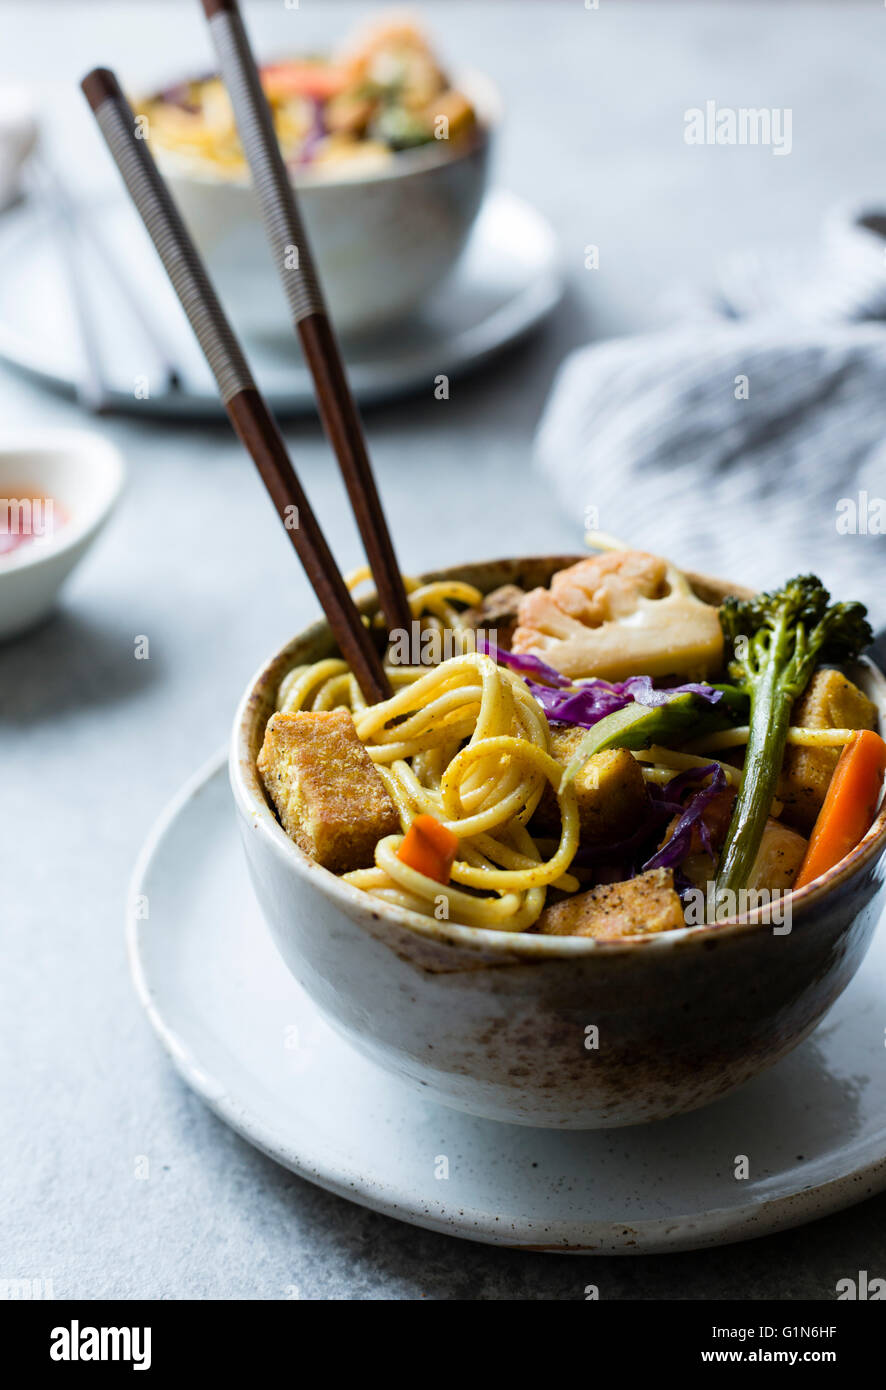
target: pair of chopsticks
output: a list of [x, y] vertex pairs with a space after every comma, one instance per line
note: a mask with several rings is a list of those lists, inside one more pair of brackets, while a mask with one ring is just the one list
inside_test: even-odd
[[[391, 692], [380, 655], [355, 606], [292, 465], [280, 431], [251, 374], [248, 363], [212, 287], [205, 268], [143, 138], [137, 136], [135, 118], [112, 71], [97, 67], [83, 79], [82, 88], [133, 202], [146, 227], [212, 371], [234, 429], [254, 461], [302, 563], [342, 653], [369, 703], [387, 699]], [[367, 555], [388, 630], [410, 629], [411, 613], [372, 472], [360, 419], [348, 385], [340, 351], [327, 312], [292, 186], [281, 155], [254, 58], [236, 0], [202, 0], [222, 72], [230, 96], [265, 227], [313, 382], [320, 416], [339, 463]]]

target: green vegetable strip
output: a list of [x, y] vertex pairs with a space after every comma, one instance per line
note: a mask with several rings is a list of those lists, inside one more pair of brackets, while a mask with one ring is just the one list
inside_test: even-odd
[[794, 695], [785, 689], [782, 679], [782, 666], [785, 632], [781, 623], [771, 644], [779, 650], [777, 658], [771, 650], [760, 674], [760, 681], [752, 690], [748, 740], [741, 786], [721, 857], [717, 886], [718, 890], [737, 891], [747, 885], [758, 853], [782, 766]]
[[719, 685], [714, 687], [722, 692], [723, 700], [715, 705], [707, 704], [689, 692], [676, 695], [665, 704], [651, 707], [633, 703], [604, 717], [587, 732], [567, 766], [561, 784], [561, 789], [568, 785], [596, 753], [612, 748], [642, 749], [653, 743], [669, 744], [728, 727], [744, 718], [748, 702], [744, 692], [731, 686]]
[[[661, 721], [656, 720], [659, 710], [636, 704], [631, 704], [606, 716], [590, 729], [580, 742], [575, 753], [567, 765], [560, 786], [560, 791], [564, 790], [581, 771], [590, 758], [597, 753], [613, 747], [640, 748], [647, 746], [652, 740], [651, 730]], [[691, 696], [680, 696], [684, 700], [690, 700]]]
[[790, 580], [779, 590], [745, 601], [727, 597], [719, 612], [725, 640], [733, 647], [728, 673], [750, 698], [749, 737], [741, 786], [721, 858], [715, 887], [718, 894], [746, 889], [760, 847], [782, 766], [793, 702], [803, 693], [817, 664], [828, 661], [839, 663], [854, 659], [873, 638], [863, 604], [839, 603], [829, 606], [830, 595], [816, 575], [804, 575]]

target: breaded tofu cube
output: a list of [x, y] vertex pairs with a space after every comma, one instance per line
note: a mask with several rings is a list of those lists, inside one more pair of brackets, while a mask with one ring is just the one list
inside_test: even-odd
[[[627, 749], [611, 749], [592, 755], [574, 781], [578, 803], [582, 842], [608, 843], [622, 839], [634, 831], [648, 810], [649, 798], [640, 764]], [[587, 730], [576, 726], [562, 727], [551, 726], [550, 754], [566, 767]], [[533, 827], [550, 834], [559, 833], [560, 815], [553, 787], [548, 783], [533, 819]]]
[[[759, 849], [745, 886], [754, 890], [766, 889], [774, 893], [788, 890], [792, 887], [804, 858], [809, 843], [804, 837], [775, 819], [770, 818], [766, 821]], [[697, 887], [706, 892], [710, 882], [716, 878], [716, 863], [709, 855], [694, 846], [693, 851], [686, 856], [680, 865], [681, 872]], [[712, 836], [713, 845], [717, 848], [723, 843]]]
[[750, 889], [766, 889], [771, 892], [786, 891], [791, 888], [798, 874], [808, 847], [808, 841], [795, 831], [771, 818], [766, 821], [759, 850], [746, 885]]
[[585, 892], [571, 896], [543, 910], [538, 921], [538, 930], [544, 934], [579, 936], [605, 939], [661, 932], [683, 927], [685, 922], [681, 901], [674, 887], [672, 869], [658, 868], [643, 873], [630, 880], [599, 885]]
[[375, 845], [380, 839], [401, 830], [397, 809], [357, 734], [351, 713], [339, 708], [328, 712], [275, 713], [268, 722], [256, 766], [286, 832], [306, 854], [334, 873], [339, 874], [373, 865]]
[[[814, 729], [837, 728], [876, 729], [877, 708], [858, 687], [838, 670], [823, 669], [816, 672], [803, 695], [796, 701], [791, 714], [791, 724]], [[784, 805], [782, 820], [807, 835], [810, 833], [823, 802], [840, 753], [840, 748], [816, 748], [788, 745], [777, 795]]]

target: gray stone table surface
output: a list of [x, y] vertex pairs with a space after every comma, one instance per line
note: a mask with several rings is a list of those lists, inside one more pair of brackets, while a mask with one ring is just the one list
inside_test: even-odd
[[[127, 878], [142, 839], [169, 796], [225, 740], [235, 700], [258, 661], [315, 613], [313, 599], [248, 464], [225, 426], [182, 426], [116, 417], [96, 424], [126, 455], [129, 487], [114, 521], [71, 584], [59, 614], [39, 631], [0, 649], [0, 795], [2, 802], [0, 1021], [4, 1046], [0, 1090], [0, 1277], [52, 1277], [57, 1296], [280, 1298], [295, 1283], [305, 1298], [578, 1299], [589, 1281], [607, 1298], [832, 1298], [837, 1278], [860, 1269], [886, 1273], [886, 1197], [778, 1237], [706, 1252], [600, 1261], [498, 1251], [415, 1230], [315, 1189], [259, 1154], [222, 1125], [177, 1078], [135, 1002], [123, 952], [122, 917]], [[581, 540], [581, 498], [573, 518], [560, 514], [530, 470], [531, 435], [558, 360], [576, 343], [663, 323], [663, 293], [679, 278], [704, 276], [715, 252], [751, 245], [809, 245], [830, 202], [877, 188], [886, 131], [882, 92], [886, 12], [875, 4], [618, 3], [455, 3], [419, 5], [450, 55], [492, 72], [508, 109], [496, 179], [534, 201], [557, 228], [569, 289], [562, 310], [536, 338], [435, 402], [432, 393], [367, 415], [375, 463], [405, 570], [496, 553], [576, 546]], [[132, 87], [161, 72], [208, 66], [209, 46], [199, 4], [5, 2], [0, 9], [0, 67], [4, 76], [40, 85], [51, 135], [84, 188], [112, 177], [86, 122], [75, 132], [52, 121], [64, 94], [91, 65], [112, 64]], [[792, 107], [795, 145], [790, 159], [747, 148], [724, 160], [683, 145], [682, 112], [712, 97], [722, 104]], [[316, 423], [306, 420], [284, 431], [343, 566], [359, 561], [357, 536]], [[296, 10], [278, 3], [247, 5], [254, 35], [265, 49], [317, 47], [371, 7], [303, 0]], [[5, 429], [83, 424], [75, 406], [0, 371], [0, 418]], [[584, 246], [601, 246], [601, 270], [584, 270]], [[134, 1160], [150, 1154], [154, 1178], [135, 1181]], [[133, 660], [136, 635], [150, 636], [150, 661]]]

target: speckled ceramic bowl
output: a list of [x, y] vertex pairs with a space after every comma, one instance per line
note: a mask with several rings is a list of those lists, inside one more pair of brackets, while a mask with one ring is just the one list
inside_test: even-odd
[[[457, 85], [469, 95], [481, 119], [476, 136], [449, 155], [437, 142], [397, 154], [387, 163], [371, 170], [344, 166], [336, 173], [322, 167], [300, 171], [294, 181], [333, 323], [340, 334], [351, 335], [378, 330], [414, 311], [454, 265], [466, 243], [486, 190], [492, 137], [500, 115], [499, 97], [489, 80], [478, 73], [460, 76]], [[286, 307], [249, 180], [225, 178], [168, 150], [157, 148], [157, 160], [217, 286], [241, 328], [254, 334], [290, 333]]]
[[[627, 1126], [691, 1110], [726, 1094], [784, 1056], [811, 1031], [850, 981], [868, 948], [879, 914], [886, 838], [886, 807], [862, 842], [839, 866], [792, 897], [792, 930], [779, 935], [756, 914], [718, 924], [614, 942], [502, 933], [430, 920], [373, 899], [312, 862], [286, 837], [265, 797], [254, 765], [279, 682], [290, 666], [327, 656], [334, 648], [325, 623], [317, 623], [288, 644], [250, 682], [235, 719], [229, 772], [256, 894], [284, 961], [330, 1022], [365, 1054], [444, 1104], [485, 1117], [530, 1125], [579, 1129]], [[487, 591], [503, 583], [543, 584], [576, 556], [461, 565], [449, 571]], [[886, 681], [873, 665], [862, 661], [854, 674], [886, 718]], [[715, 602], [737, 587], [701, 576], [691, 576], [699, 596]], [[591, 1026], [598, 1030], [598, 1047], [586, 1047]]]

